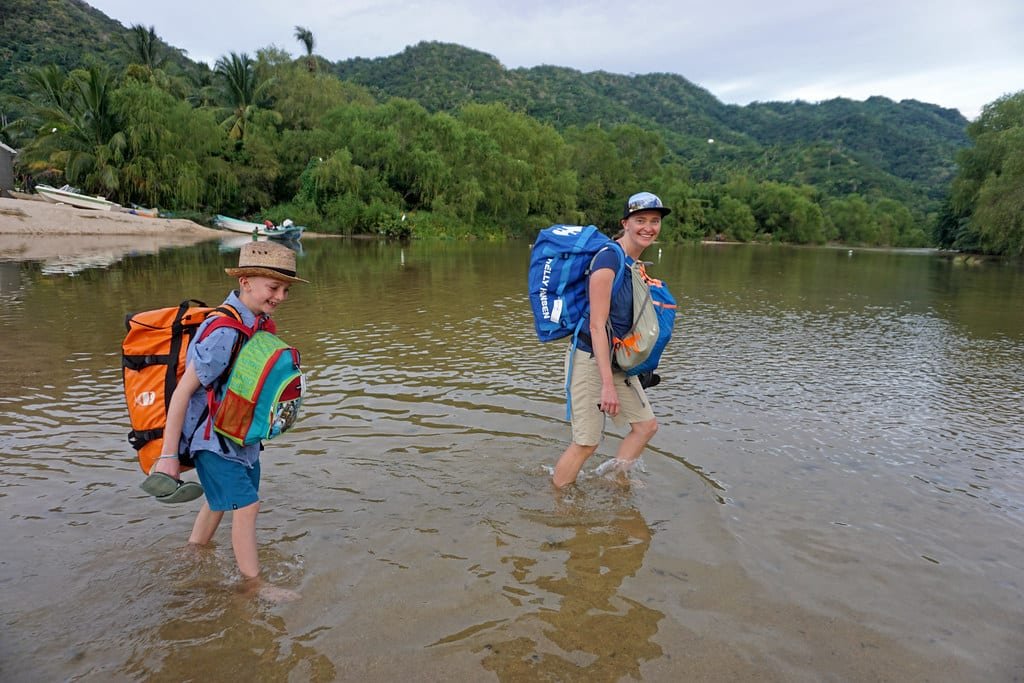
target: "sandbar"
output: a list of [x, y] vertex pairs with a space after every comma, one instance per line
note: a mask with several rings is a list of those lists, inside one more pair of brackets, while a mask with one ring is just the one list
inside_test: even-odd
[[151, 218], [120, 211], [102, 211], [78, 208], [39, 199], [0, 198], [0, 261], [28, 261], [112, 256], [116, 254], [152, 253], [164, 247], [185, 246], [222, 237], [226, 234], [184, 219]]

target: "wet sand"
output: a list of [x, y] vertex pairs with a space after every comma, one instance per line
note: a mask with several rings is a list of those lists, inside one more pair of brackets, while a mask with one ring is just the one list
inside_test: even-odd
[[45, 260], [89, 257], [102, 258], [133, 253], [151, 253], [163, 247], [188, 245], [221, 237], [224, 233], [184, 219], [149, 218], [119, 211], [108, 212], [84, 209], [38, 200], [0, 198], [0, 260]]

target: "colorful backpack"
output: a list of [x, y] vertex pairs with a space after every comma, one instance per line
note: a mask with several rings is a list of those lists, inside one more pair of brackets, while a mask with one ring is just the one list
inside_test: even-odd
[[148, 474], [161, 453], [169, 403], [174, 390], [185, 369], [187, 348], [203, 322], [212, 314], [241, 324], [241, 316], [231, 306], [209, 307], [199, 300], [186, 300], [177, 306], [132, 313], [125, 316], [126, 335], [122, 343], [122, 369], [124, 390], [131, 428], [127, 440], [136, 449], [141, 469]]
[[217, 433], [244, 447], [273, 438], [288, 430], [295, 423], [302, 400], [305, 386], [300, 366], [300, 353], [269, 331], [261, 330], [254, 332], [242, 323], [230, 319], [214, 320], [202, 333], [201, 340], [215, 329], [228, 326], [240, 331], [248, 340], [242, 346], [230, 367], [230, 374], [222, 388], [212, 387], [208, 389], [209, 414], [213, 418], [207, 422], [207, 437], [211, 425]]
[[[583, 325], [589, 310], [587, 279], [594, 256], [606, 247], [617, 244], [592, 225], [584, 226], [555, 225], [541, 231], [532, 246], [528, 272], [528, 287], [536, 334], [542, 343], [574, 335]], [[613, 288], [623, 280], [625, 258], [615, 276]]]

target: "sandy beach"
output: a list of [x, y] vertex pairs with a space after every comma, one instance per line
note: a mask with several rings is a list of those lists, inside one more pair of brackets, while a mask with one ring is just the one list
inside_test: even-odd
[[129, 253], [152, 253], [163, 247], [188, 245], [222, 237], [224, 233], [184, 219], [149, 218], [119, 211], [97, 211], [50, 203], [44, 200], [0, 198], [0, 260], [48, 260], [119, 257]]

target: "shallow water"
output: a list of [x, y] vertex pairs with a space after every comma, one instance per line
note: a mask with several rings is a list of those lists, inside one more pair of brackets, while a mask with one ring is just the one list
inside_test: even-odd
[[[258, 535], [265, 576], [302, 594], [298, 602], [274, 605], [240, 593], [227, 527], [209, 549], [192, 554], [183, 547], [197, 505], [160, 506], [137, 488], [142, 478], [127, 442], [118, 363], [124, 313], [193, 297], [219, 303], [230, 284], [222, 270], [234, 257], [214, 244], [134, 258], [71, 276], [46, 274], [38, 263], [0, 264], [0, 327], [7, 352], [0, 357], [0, 619], [0, 680], [439, 680], [1018, 680], [1024, 677], [1024, 542], [1024, 272], [1009, 266], [960, 267], [933, 254], [786, 248], [665, 246], [649, 250], [652, 272], [670, 282], [683, 310], [658, 386], [649, 391], [662, 427], [629, 486], [586, 474], [568, 494], [553, 494], [546, 473], [569, 438], [560, 391], [561, 346], [536, 343], [524, 291], [527, 244], [383, 244], [306, 239], [299, 268], [314, 284], [297, 287], [277, 317], [281, 335], [301, 349], [311, 391], [297, 428], [266, 446]], [[619, 437], [613, 431], [586, 472], [613, 454]]]

